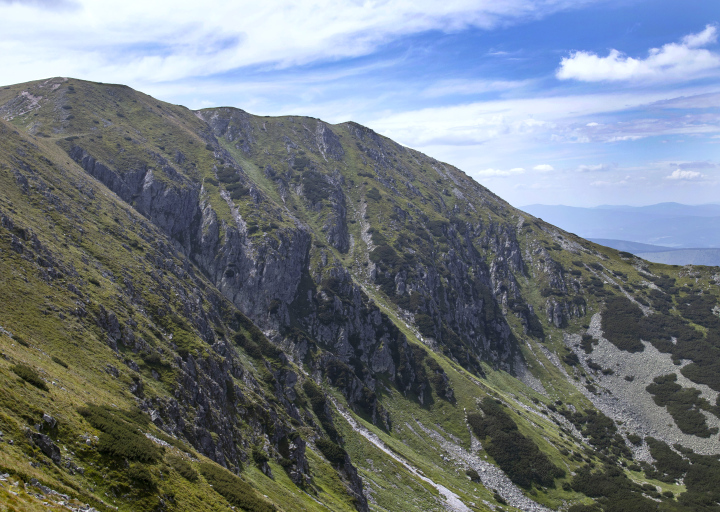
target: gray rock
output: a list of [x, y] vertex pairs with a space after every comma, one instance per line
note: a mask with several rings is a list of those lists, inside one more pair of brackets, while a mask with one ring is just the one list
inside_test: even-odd
[[60, 450], [57, 445], [55, 445], [49, 436], [39, 433], [31, 433], [31, 440], [40, 450], [56, 464], [60, 465], [61, 459], [61, 455]]

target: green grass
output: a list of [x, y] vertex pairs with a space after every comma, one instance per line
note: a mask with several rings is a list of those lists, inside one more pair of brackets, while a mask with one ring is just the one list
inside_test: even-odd
[[[483, 501], [496, 502], [493, 492], [467, 478], [467, 468], [447, 454], [420, 424], [471, 450], [466, 413], [488, 396], [498, 399], [520, 435], [532, 442], [553, 466], [568, 471], [555, 487], [534, 485], [525, 493], [550, 508], [589, 501], [568, 484], [586, 459], [599, 465], [600, 456], [543, 412], [551, 407], [583, 411], [593, 406], [541, 350], [567, 356], [563, 334], [583, 334], [592, 314], [615, 302], [620, 290], [598, 282], [606, 272], [627, 291], [653, 305], [664, 319], [679, 317], [704, 340], [715, 327], [704, 302], [718, 297], [711, 270], [697, 268], [697, 278], [663, 265], [646, 265], [662, 286], [677, 293], [653, 295], [639, 283], [650, 279], [613, 250], [593, 245], [529, 217], [518, 227], [519, 213], [457, 170], [348, 123], [330, 127], [345, 148], [343, 160], [323, 159], [315, 137], [315, 119], [247, 117], [254, 141], [220, 138], [236, 167], [202, 136], [207, 127], [194, 113], [122, 87], [58, 80], [56, 92], [38, 83], [0, 89], [0, 105], [24, 90], [42, 90], [50, 99], [37, 110], [0, 125], [0, 213], [13, 219], [14, 229], [0, 228], [0, 325], [15, 335], [0, 337], [0, 430], [16, 444], [0, 443], [0, 464], [103, 509], [139, 510], [155, 508], [157, 495], [178, 510], [229, 510], [230, 506], [268, 507], [262, 494], [280, 510], [353, 510], [340, 458], [349, 453], [379, 510], [441, 510], [436, 490], [357, 434], [323, 401], [322, 411], [312, 399], [331, 395], [348, 409], [355, 405], [360, 421], [399, 456], [479, 509]], [[321, 349], [313, 348], [303, 368], [285, 361], [275, 345], [246, 325], [232, 327], [232, 306], [213, 285], [214, 278], [192, 266], [159, 229], [109, 192], [69, 159], [67, 152], [74, 144], [87, 149], [100, 161], [124, 174], [150, 167], [156, 180], [177, 193], [202, 185], [205, 236], [217, 220], [214, 243], [222, 244], [238, 213], [248, 228], [247, 254], [270, 261], [301, 225], [312, 234], [308, 274], [318, 291], [340, 265], [351, 270], [360, 299], [387, 316], [382, 325], [394, 325], [407, 337], [411, 354], [423, 350], [412, 369], [433, 382], [424, 405], [387, 375], [368, 373], [384, 411], [389, 411], [391, 429], [380, 429], [359, 403], [349, 404], [327, 380], [310, 392], [296, 385], [298, 414], [291, 415], [274, 374], [290, 371], [322, 378]], [[125, 415], [139, 400], [129, 390], [141, 382], [147, 407], [160, 407], [173, 400], [191, 355], [203, 385], [217, 396], [233, 394], [233, 406], [220, 408], [215, 401], [205, 412], [232, 423], [231, 442], [246, 461], [277, 432], [297, 432], [306, 442], [311, 479], [298, 487], [289, 478], [274, 447], [266, 454], [274, 479], [238, 459], [226, 464], [245, 468], [239, 478], [193, 451], [187, 443], [202, 444], [183, 431], [171, 438], [146, 418]], [[453, 324], [454, 292], [466, 285], [494, 307], [481, 310], [513, 333], [531, 374], [543, 384], [548, 396], [532, 390], [495, 362], [474, 363], [465, 349], [478, 350], [489, 331], [469, 333]], [[327, 181], [342, 182], [354, 247], [342, 255], [326, 242], [325, 225], [331, 214]], [[517, 288], [504, 315], [499, 298], [484, 284], [498, 252], [515, 238], [526, 267], [499, 278], [500, 290]], [[23, 433], [41, 422], [45, 412], [59, 421], [53, 441], [84, 473], [56, 467]], [[548, 324], [544, 307], [549, 297], [572, 304], [586, 301], [586, 315], [566, 318], [563, 330]], [[135, 335], [138, 346], [128, 339], [109, 340], [99, 321], [110, 313]], [[364, 203], [376, 251], [370, 256], [360, 234], [359, 210]], [[428, 337], [436, 324], [444, 337], [437, 353], [418, 340], [417, 327]], [[525, 335], [518, 313], [528, 314], [532, 305], [540, 328]], [[19, 158], [31, 168], [27, 194], [15, 176]], [[415, 294], [395, 294], [395, 277], [405, 271]], [[707, 383], [711, 365], [694, 365], [682, 371]], [[48, 259], [60, 274], [41, 276], [36, 258]], [[202, 373], [209, 367], [233, 370], [215, 383]], [[369, 279], [370, 257], [392, 275]], [[550, 286], [561, 266], [568, 293]], [[674, 353], [702, 362], [697, 345]], [[449, 401], [437, 376], [445, 374], [455, 399]], [[640, 484], [658, 482], [644, 473], [626, 472]], [[423, 272], [433, 272], [436, 289], [423, 289]], [[13, 251], [9, 235], [20, 237], [26, 252]], [[227, 441], [227, 430], [211, 431], [211, 442]], [[190, 408], [179, 411], [191, 425], [199, 410]], [[462, 342], [444, 354], [452, 330]], [[563, 241], [579, 243], [576, 253], [560, 250]], [[685, 487], [663, 482], [663, 490], [681, 494]], [[172, 445], [161, 449], [144, 434], [148, 433]], [[38, 508], [27, 493], [19, 497], [29, 509]], [[223, 189], [234, 193], [230, 203], [220, 195]], [[164, 172], [162, 158], [178, 173]], [[303, 184], [305, 197], [294, 192]]]

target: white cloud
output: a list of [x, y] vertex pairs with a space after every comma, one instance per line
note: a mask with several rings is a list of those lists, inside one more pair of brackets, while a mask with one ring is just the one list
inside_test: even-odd
[[628, 56], [613, 48], [605, 58], [593, 53], [582, 51], [573, 52], [569, 57], [563, 58], [556, 73], [557, 79], [572, 79], [589, 82], [610, 81], [655, 81], [659, 82], [674, 81], [685, 81], [718, 72], [720, 65], [720, 55], [703, 48], [717, 39], [717, 28], [709, 24], [702, 32], [685, 36], [680, 44], [676, 43], [665, 44], [660, 48], [651, 48], [646, 59], [638, 59]]
[[717, 28], [713, 25], [707, 25], [705, 29], [701, 32], [696, 34], [691, 34], [684, 37], [682, 41], [684, 45], [690, 48], [696, 48], [705, 46], [716, 41], [717, 39]]
[[597, 172], [609, 170], [611, 167], [606, 164], [598, 164], [596, 165], [582, 165], [578, 166], [577, 171], [580, 172]]
[[684, 133], [707, 134], [720, 132], [720, 118], [714, 114], [687, 115], [672, 111], [659, 113], [656, 118], [617, 122], [588, 127], [585, 118], [593, 115], [636, 110], [646, 110], [651, 105], [661, 111], [664, 100], [669, 102], [680, 96], [692, 97], [700, 93], [705, 95], [706, 89], [665, 90], [540, 97], [475, 102], [390, 113], [361, 121], [383, 134], [405, 145], [426, 150], [430, 146], [465, 146], [486, 144], [492, 141], [492, 147], [486, 146], [487, 150], [495, 152], [507, 145], [507, 151], [517, 151], [518, 147], [528, 147], [551, 142], [567, 143], [605, 142], [636, 139], [655, 135]]
[[614, 142], [633, 141], [641, 139], [647, 136], [645, 135], [615, 135], [617, 136], [612, 136], [606, 139], [607, 142]]
[[692, 181], [701, 179], [705, 176], [699, 172], [695, 171], [677, 169], [670, 174], [666, 179], [675, 180]]
[[552, 165], [546, 164], [541, 164], [533, 167], [534, 170], [542, 172], [546, 172], [553, 171], [554, 169]]
[[490, 168], [482, 170], [471, 173], [474, 177], [507, 177], [526, 173], [524, 168], [514, 168], [507, 170], [503, 170], [497, 169]]
[[291, 66], [306, 63], [367, 55], [381, 45], [400, 37], [432, 30], [451, 32], [473, 27], [487, 29], [503, 24], [538, 18], [559, 10], [572, 9], [597, 0], [516, 0], [501, 2], [490, 0], [390, 0], [380, 1], [332, 0], [243, 2], [219, 0], [196, 1], [156, 0], [151, 2], [136, 0], [61, 0], [63, 4], [80, 6], [71, 12], [35, 8], [54, 4], [52, 0], [1, 1], [0, 6], [0, 53], [4, 62], [0, 72], [0, 83], [13, 83], [49, 76], [66, 76], [139, 85], [216, 74], [251, 65]]

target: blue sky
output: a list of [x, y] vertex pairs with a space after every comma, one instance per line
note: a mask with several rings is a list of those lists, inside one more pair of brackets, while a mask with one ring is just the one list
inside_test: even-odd
[[537, 203], [588, 206], [600, 204], [649, 204], [668, 200], [694, 204], [720, 201], [720, 3], [716, 0], [543, 0], [347, 1], [337, 0], [242, 2], [208, 0], [204, 2], [112, 0], [0, 0], [0, 83], [10, 84], [52, 76], [68, 76], [98, 81], [124, 83], [164, 100], [196, 108], [231, 105], [259, 115], [307, 114], [333, 123], [354, 119], [399, 142], [457, 166], [514, 205]]

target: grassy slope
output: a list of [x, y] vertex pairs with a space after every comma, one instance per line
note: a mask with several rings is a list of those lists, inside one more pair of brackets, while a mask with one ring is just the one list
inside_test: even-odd
[[[71, 81], [87, 108], [73, 102], [74, 119], [63, 121], [70, 110], [61, 107], [74, 96], [63, 96], [12, 122], [17, 128], [35, 133], [35, 137], [3, 133], [2, 208], [25, 226], [31, 226], [53, 253], [62, 255], [88, 285], [80, 291], [95, 304], [113, 304], [118, 312], [116, 283], [110, 278], [131, 267], [137, 287], [150, 290], [157, 284], [143, 279], [153, 270], [140, 256], [153, 248], [137, 235], [137, 226], [146, 222], [72, 164], [60, 147], [70, 135], [88, 139], [101, 157], [118, 164], [148, 159], [149, 147], [171, 159], [178, 149], [188, 156], [187, 177], [198, 181], [212, 176], [216, 160], [197, 133], [205, 128], [191, 112], [118, 87], [113, 105], [108, 103], [107, 90], [87, 83]], [[0, 418], [5, 438], [17, 439], [17, 445], [0, 444], [4, 467], [16, 470], [26, 480], [33, 475], [52, 487], [97, 505], [106, 488], [100, 472], [69, 476], [54, 466], [35, 468], [28, 462], [45, 458], [36, 451], [30, 459], [22, 430], [31, 424], [20, 411], [48, 412], [60, 421], [67, 440], [91, 430], [74, 410], [88, 401], [128, 408], [135, 402], [126, 389], [131, 374], [91, 325], [61, 312], [73, 309], [76, 298], [57, 281], [48, 285], [35, 275], [37, 269], [11, 250], [7, 237], [2, 240], [1, 326], [28, 341], [27, 348], [4, 336], [1, 341], [6, 360], [0, 362], [5, 400]], [[523, 433], [538, 443], [557, 465], [572, 470], [580, 466], [555, 447], [582, 450], [583, 442], [564, 435], [546, 415], [524, 412], [512, 404], [521, 403], [538, 411], [558, 399], [581, 409], [591, 405], [540, 352], [538, 339], [524, 338], [534, 350], [523, 348], [533, 374], [543, 382], [549, 396], [541, 396], [509, 375], [486, 367], [488, 378], [479, 382], [454, 362], [438, 354], [432, 355], [449, 375], [458, 401], [454, 405], [435, 397], [431, 404], [420, 406], [388, 388], [383, 400], [396, 426], [390, 434], [365, 422], [386, 444], [434, 480], [450, 488], [468, 502], [493, 501], [492, 492], [467, 480], [463, 467], [445, 459], [436, 442], [416, 428], [414, 434], [406, 425], [418, 421], [432, 429], [436, 425], [460, 439], [464, 448], [470, 450], [470, 439], [463, 413], [477, 409], [476, 401], [487, 394], [501, 398], [513, 407], [511, 414]], [[418, 202], [402, 184], [397, 195], [372, 178], [357, 175], [373, 171], [358, 149], [346, 144], [347, 156], [340, 170], [353, 185], [346, 188], [349, 219], [366, 203], [370, 224], [394, 242], [402, 228], [391, 220], [393, 206], [420, 208], [430, 219], [445, 220], [440, 200], [448, 211], [457, 204], [471, 222], [490, 219], [501, 222], [517, 213], [489, 193], [469, 184], [462, 173], [412, 152], [396, 151], [391, 157], [408, 166], [420, 164], [421, 172], [413, 182], [428, 202]], [[349, 452], [369, 486], [377, 509], [441, 509], [432, 490], [354, 432], [336, 415]], [[271, 200], [278, 212], [290, 211], [319, 233], [327, 212], [311, 210], [302, 198], [292, 193], [284, 204], [273, 182], [262, 173], [265, 166], [286, 167], [287, 152], [277, 136], [282, 132], [297, 138], [313, 120], [297, 118], [257, 118], [252, 122], [268, 124], [257, 143], [268, 152], [247, 154], [225, 140], [221, 140], [250, 178]], [[572, 269], [572, 261], [595, 262], [601, 256], [606, 267], [627, 274], [626, 283], [638, 284], [646, 279], [629, 261], [621, 260], [616, 251], [589, 244], [541, 223], [528, 223], [517, 238], [525, 252], [544, 246], [563, 267]], [[21, 146], [53, 161], [54, 166], [41, 166], [42, 177], [72, 212], [67, 215], [49, 207], [40, 195], [23, 196], [11, 172], [13, 153]], [[318, 503], [292, 485], [279, 467], [272, 467], [277, 479], [271, 481], [252, 468], [244, 476], [262, 493], [286, 510], [318, 508]], [[161, 491], [176, 494], [176, 509], [219, 506], [224, 501], [206, 485], [188, 486], [170, 470], [171, 477], [160, 485]], [[335, 511], [350, 507], [339, 480], [319, 455], [309, 456], [319, 491], [316, 498]], [[353, 271], [359, 283], [368, 283], [363, 263], [368, 251], [361, 239], [360, 222], [349, 225], [355, 241], [354, 252], [344, 255], [324, 247]], [[38, 369], [45, 379], [57, 383], [45, 395], [21, 381], [8, 370], [11, 363], [23, 361]], [[543, 272], [537, 260], [526, 276], [518, 276], [525, 297], [542, 313]], [[365, 288], [415, 344], [422, 342], [406, 327], [395, 304], [369, 283]], [[533, 499], [554, 508], [566, 500], [582, 499], [576, 493], [563, 490], [560, 481], [556, 489], [534, 491]], [[588, 316], [572, 320], [564, 332], [581, 332], [592, 313], [602, 309], [602, 300], [588, 296]], [[547, 336], [545, 345], [552, 351], [563, 354], [562, 331], [548, 325], [540, 312]], [[230, 220], [229, 210], [212, 183], [207, 185], [207, 197], [220, 217]], [[172, 392], [172, 378], [165, 380], [144, 379], [148, 394], [166, 395]], [[559, 236], [587, 247], [576, 255], [554, 248]], [[451, 172], [470, 201], [438, 192], [456, 187], [446, 174]], [[237, 203], [244, 217], [262, 219], [245, 200]], [[322, 171], [330, 173], [333, 164], [308, 151]], [[152, 322], [137, 311], [126, 311], [139, 320], [140, 328], [149, 330]], [[73, 183], [94, 189], [96, 200], [86, 199]], [[120, 369], [120, 379], [109, 378], [104, 368], [110, 363]], [[370, 187], [378, 187], [385, 201], [367, 200]], [[17, 94], [19, 87], [0, 91], [0, 104]], [[678, 269], [652, 265], [648, 270], [678, 275]], [[475, 213], [467, 209], [468, 202], [487, 205], [489, 209]], [[143, 250], [124, 250], [119, 244], [135, 240]], [[347, 124], [332, 129], [345, 140], [350, 137]], [[67, 370], [48, 358], [54, 355], [70, 364]], [[433, 258], [448, 250], [438, 243]], [[126, 148], [126, 157], [118, 156], [117, 145]], [[508, 314], [512, 327], [520, 329], [515, 317]], [[586, 267], [581, 269], [583, 279], [593, 273]], [[34, 118], [43, 122], [39, 137]], [[77, 231], [78, 219], [82, 219], [83, 235]], [[713, 272], [702, 270], [704, 283]], [[149, 235], [163, 238], [146, 225]], [[94, 106], [106, 105], [101, 113]]]
[[[22, 137], [3, 122], [0, 155], [2, 196], [1, 209], [12, 217], [17, 229], [29, 227], [52, 253], [64, 257], [57, 265], [70, 274], [46, 283], [40, 276], [35, 261], [28, 261], [11, 249], [8, 234], [0, 242], [0, 316], [3, 328], [13, 336], [0, 335], [0, 364], [1, 396], [0, 428], [5, 442], [0, 445], [1, 469], [28, 483], [33, 477], [52, 488], [103, 510], [103, 502], [129, 510], [142, 510], [132, 499], [108, 498], [106, 494], [124, 478], [111, 459], [83, 446], [85, 437], [101, 434], [84, 421], [76, 409], [89, 403], [127, 410], [135, 406], [135, 397], [127, 391], [135, 376], [144, 380], [146, 396], [170, 396], [175, 384], [173, 365], [159, 368], [160, 380], [152, 378], [150, 366], [144, 363], [139, 354], [113, 352], [93, 320], [70, 314], [79, 305], [91, 311], [100, 304], [119, 313], [121, 320], [132, 317], [139, 324], [136, 331], [155, 347], [171, 351], [167, 339], [157, 339], [151, 329], [162, 330], [142, 309], [123, 301], [122, 283], [116, 276], [131, 275], [136, 288], [144, 291], [191, 286], [168, 273], [158, 284], [150, 278], [154, 270], [143, 258], [156, 250], [136, 234], [152, 239], [163, 239], [144, 219], [68, 161], [51, 166], [41, 159], [47, 154], [42, 140]], [[169, 447], [162, 462], [149, 467], [159, 485], [154, 495], [175, 497], [174, 510], [229, 510], [229, 504], [200, 479], [198, 485], [187, 485], [166, 463], [168, 457], [179, 450]], [[61, 447], [63, 459], [86, 470], [71, 476], [66, 469], [55, 465], [29, 442], [25, 432], [41, 421], [44, 413], [56, 419], [60, 425], [56, 443]], [[296, 510], [299, 491], [279, 469], [281, 477], [272, 482], [252, 467], [245, 475], [284, 510]], [[337, 476], [321, 458], [313, 457], [314, 470], [324, 476], [324, 500], [338, 510], [347, 510], [349, 501]], [[25, 159], [38, 163], [28, 196], [23, 193], [9, 169], [17, 167], [12, 157], [21, 148]], [[50, 389], [46, 393], [24, 382], [9, 369], [20, 362], [29, 365], [40, 374]], [[61, 200], [63, 206], [47, 207], [46, 199], [39, 195], [39, 189], [48, 190]], [[12, 500], [24, 502], [16, 508], [31, 510], [36, 499], [23, 493]], [[76, 186], [93, 193], [95, 199], [80, 200]], [[133, 359], [141, 367], [138, 374], [124, 364], [123, 358]], [[68, 284], [80, 282], [80, 300], [67, 289]], [[143, 429], [161, 438], [163, 434], [150, 423]], [[306, 496], [307, 510], [314, 510], [319, 504]], [[116, 379], [107, 371], [108, 365], [117, 368], [119, 375]], [[207, 354], [208, 346], [196, 339], [198, 349]], [[68, 365], [68, 369], [53, 361], [53, 356]], [[191, 450], [191, 457], [208, 460]], [[124, 230], [120, 225], [133, 225], [133, 230]], [[107, 478], [106, 466], [114, 477]], [[137, 246], [126, 246], [133, 239]]]

